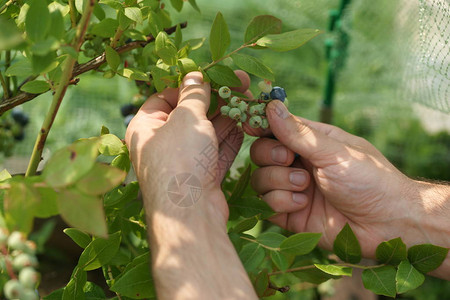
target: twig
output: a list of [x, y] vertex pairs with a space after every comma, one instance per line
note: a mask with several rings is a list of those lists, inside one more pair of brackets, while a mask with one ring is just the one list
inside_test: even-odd
[[[76, 59], [71, 56], [68, 56], [65, 62], [62, 75], [58, 86], [53, 97], [52, 103], [37, 137], [25, 176], [33, 176], [36, 172], [38, 166], [41, 160], [44, 146], [49, 132], [51, 128], [61, 103], [71, 79]], [[96, 1], [97, 0], [90, 0], [83, 11], [82, 17], [77, 27], [76, 35], [73, 44], [74, 49], [78, 52], [83, 42], [85, 33], [86, 33], [90, 18], [92, 14]]]
[[282, 293], [285, 293], [289, 291], [290, 289], [290, 287], [289, 286], [279, 287], [275, 286], [272, 282], [269, 281], [269, 286], [267, 286], [271, 289], [278, 291]]
[[[22, 92], [14, 97], [7, 99], [0, 103], [0, 115], [16, 106], [20, 105], [33, 99], [39, 96], [41, 94], [33, 94]], [[80, 75], [87, 72], [98, 68], [106, 62], [106, 57], [104, 53], [99, 56], [83, 64], [77, 65], [73, 68], [72, 78]], [[123, 45], [116, 48], [115, 49], [119, 54], [128, 52], [141, 47], [144, 47], [155, 39], [152, 35], [148, 35], [146, 41], [134, 41]], [[171, 34], [176, 31], [176, 26], [175, 26], [165, 29], [165, 33]], [[186, 22], [180, 24], [181, 28], [187, 28], [187, 22]]]
[[9, 89], [3, 76], [0, 70], [0, 82], [2, 86], [4, 93], [4, 97], [2, 98], [7, 99], [9, 98]]
[[75, 28], [77, 25], [76, 8], [74, 0], [69, 0], [70, 15], [71, 23], [72, 28]]
[[15, 0], [10, 0], [4, 4], [0, 9], [0, 13], [2, 13], [6, 8], [7, 10], [8, 6], [12, 4]]
[[243, 44], [238, 48], [229, 53], [217, 60], [212, 62], [202, 69], [206, 71], [208, 69], [212, 67], [218, 63], [229, 57], [245, 48], [251, 47], [256, 45], [254, 44]]
[[113, 38], [112, 39], [110, 46], [113, 48], [115, 48], [122, 35], [124, 31], [120, 28], [120, 25], [117, 29], [117, 30]]
[[[113, 281], [114, 279], [111, 268], [112, 267], [108, 265], [107, 271], [109, 279], [109, 280]], [[117, 292], [114, 293], [116, 294], [118, 299], [121, 300], [122, 300], [121, 295]]]

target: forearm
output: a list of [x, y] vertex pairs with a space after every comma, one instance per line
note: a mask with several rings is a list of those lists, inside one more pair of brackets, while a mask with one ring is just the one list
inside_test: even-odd
[[[182, 299], [257, 299], [254, 290], [234, 248], [230, 241], [226, 232], [223, 216], [215, 215], [214, 209], [209, 207], [214, 197], [223, 197], [222, 193], [204, 193], [197, 203], [191, 207], [176, 207], [168, 200], [158, 207], [151, 205], [149, 201], [154, 200], [149, 198], [155, 196], [150, 194], [144, 197], [146, 208], [152, 257], [152, 267], [158, 298], [162, 300], [167, 299], [175, 300]], [[168, 197], [165, 195], [158, 195], [157, 197]]]

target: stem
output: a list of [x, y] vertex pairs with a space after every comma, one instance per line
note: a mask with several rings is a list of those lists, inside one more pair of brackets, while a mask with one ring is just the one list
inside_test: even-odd
[[0, 82], [2, 86], [4, 93], [4, 97], [2, 98], [7, 99], [9, 98], [9, 90], [5, 80], [0, 70]]
[[224, 56], [217, 60], [212, 62], [202, 69], [205, 71], [220, 62], [241, 50], [245, 48], [247, 48], [253, 46], [253, 44], [245, 44], [243, 45], [242, 45], [238, 48]]
[[[44, 121], [35, 143], [28, 167], [25, 176], [34, 176], [41, 160], [44, 146], [48, 135], [54, 121], [59, 108], [71, 79], [76, 59], [71, 56], [68, 56], [64, 64], [63, 71], [59, 84], [56, 90], [49, 110]], [[88, 4], [83, 12], [82, 17], [78, 25], [75, 40], [74, 38], [73, 46], [78, 53], [80, 48], [80, 47], [83, 42], [85, 33], [95, 4], [95, 0], [90, 0]]]
[[[5, 55], [5, 70], [6, 70], [10, 67], [11, 61], [11, 52], [12, 51], [8, 50]], [[9, 95], [10, 82], [10, 79], [11, 78], [7, 77], [5, 79], [6, 87]]]
[[[114, 279], [111, 268], [108, 264], [108, 268], [107, 270], [108, 276], [111, 281], [115, 280]], [[119, 300], [122, 300], [121, 295], [117, 292], [114, 293], [117, 295], [117, 296]]]
[[71, 24], [72, 28], [75, 28], [77, 25], [76, 8], [74, 0], [69, 0], [70, 14]]
[[8, 8], [8, 6], [12, 4], [15, 0], [10, 0], [4, 4], [0, 9], [0, 13], [1, 13]]
[[[315, 265], [305, 265], [307, 266], [303, 266], [289, 269], [282, 271], [277, 271], [269, 273], [267, 274], [270, 276], [299, 271], [316, 268], [315, 267]], [[334, 264], [328, 264], [332, 266], [348, 267], [362, 269], [371, 269], [383, 266], [385, 266], [385, 264], [383, 264], [368, 266], [359, 265], [347, 263], [338, 263]]]
[[260, 246], [269, 250], [274, 251], [280, 251], [280, 248], [275, 248], [264, 245], [255, 240], [242, 236], [240, 238], [251, 242], [259, 244]]
[[17, 279], [17, 277], [14, 272], [11, 260], [10, 259], [6, 259], [8, 255], [8, 252], [6, 247], [4, 246], [1, 247], [1, 252], [4, 257], [5, 257], [5, 261], [6, 269], [8, 274], [11, 279]]
[[115, 48], [122, 35], [124, 31], [119, 27], [118, 27], [114, 36], [111, 42], [110, 46], [113, 48]]

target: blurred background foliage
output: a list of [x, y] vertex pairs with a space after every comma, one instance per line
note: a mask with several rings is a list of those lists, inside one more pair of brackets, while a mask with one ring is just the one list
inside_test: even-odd
[[[375, 2], [367, 0], [356, 0], [351, 3], [341, 24], [350, 37], [345, 64], [337, 79], [334, 112], [334, 124], [354, 134], [362, 136], [371, 142], [399, 168], [409, 176], [450, 181], [450, 115], [427, 108], [414, 102], [408, 96], [412, 85], [404, 80], [405, 51], [416, 46], [412, 43], [405, 46], [405, 41], [412, 41], [417, 33], [420, 13], [418, 4], [405, 9], [406, 1], [379, 0]], [[47, 142], [45, 156], [79, 138], [98, 135], [102, 125], [108, 126], [112, 133], [124, 137], [125, 129], [120, 112], [120, 106], [129, 102], [138, 91], [134, 83], [118, 77], [108, 80], [102, 78], [101, 74], [87, 74], [82, 76], [78, 86], [69, 88], [68, 92]], [[217, 11], [221, 11], [228, 23], [232, 37], [232, 47], [236, 48], [242, 43], [245, 27], [255, 15], [270, 14], [282, 19], [285, 31], [302, 27], [328, 29], [329, 11], [339, 7], [340, 0], [282, 0], [272, 1], [250, 0], [198, 0], [201, 15], [186, 5], [181, 13], [171, 10], [173, 23], [189, 20], [188, 28], [183, 31], [185, 39], [208, 36], [211, 24]], [[251, 53], [263, 60], [272, 68], [277, 79], [275, 84], [285, 88], [290, 102], [290, 110], [294, 113], [317, 121], [324, 91], [327, 65], [324, 41], [334, 37], [327, 32], [300, 49], [283, 54], [267, 51]], [[30, 125], [26, 129], [26, 139], [15, 146], [14, 156], [26, 158], [30, 155], [36, 134], [48, 108], [51, 96], [47, 93], [36, 100], [23, 105], [23, 110], [30, 115]], [[423, 287], [402, 298], [409, 299], [450, 299], [450, 283], [429, 277]], [[196, 51], [197, 61], [211, 61], [207, 54], [208, 40], [204, 47]], [[299, 294], [293, 291], [272, 299], [298, 299]], [[305, 300], [317, 298], [317, 291], [309, 290], [302, 294]], [[240, 156], [241, 161], [248, 159], [249, 138]], [[252, 91], [257, 91], [256, 84], [258, 80], [253, 80]], [[445, 104], [448, 99], [434, 99]], [[5, 158], [0, 158], [0, 165], [5, 162]], [[412, 22], [399, 27], [402, 22]], [[409, 31], [397, 30], [410, 27]]]

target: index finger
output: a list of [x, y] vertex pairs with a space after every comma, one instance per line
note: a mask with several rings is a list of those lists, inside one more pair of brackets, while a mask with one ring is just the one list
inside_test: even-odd
[[144, 103], [137, 114], [138, 118], [144, 117], [165, 122], [167, 120], [168, 116], [177, 105], [179, 89], [177, 88], [166, 88], [163, 92], [154, 94]]

